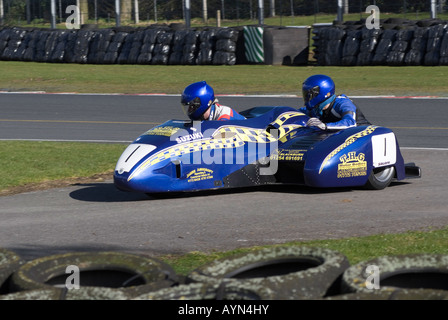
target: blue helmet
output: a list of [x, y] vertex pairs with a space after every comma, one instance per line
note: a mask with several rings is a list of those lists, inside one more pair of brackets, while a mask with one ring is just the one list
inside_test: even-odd
[[332, 79], [325, 75], [313, 75], [306, 79], [303, 83], [302, 88], [302, 92], [305, 105], [308, 110], [312, 110], [316, 108], [315, 112], [320, 115], [322, 114], [322, 110], [324, 106], [333, 101], [335, 97], [335, 85]]
[[200, 120], [202, 116], [207, 110], [215, 101], [214, 91], [213, 88], [204, 81], [189, 84], [184, 90], [181, 97], [181, 103], [185, 112], [191, 120]]

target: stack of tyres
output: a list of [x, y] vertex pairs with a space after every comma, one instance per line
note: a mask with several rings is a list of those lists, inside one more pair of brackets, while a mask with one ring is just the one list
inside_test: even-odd
[[163, 30], [159, 29], [155, 29], [150, 28], [145, 30], [142, 42], [141, 44], [140, 53], [138, 57], [137, 62], [139, 64], [151, 64], [153, 56], [153, 52], [156, 42], [158, 34]]
[[404, 65], [405, 61], [405, 56], [410, 49], [410, 45], [414, 36], [414, 31], [413, 27], [408, 29], [404, 29], [398, 30], [395, 41], [392, 46], [391, 50], [388, 55], [386, 60], [388, 65], [397, 66]]
[[123, 41], [122, 45], [121, 50], [116, 61], [116, 63], [121, 64], [128, 64], [129, 60], [129, 56], [134, 42], [135, 33], [133, 32], [129, 32], [131, 33], [127, 33], [127, 35]]
[[448, 29], [446, 29], [442, 39], [440, 51], [440, 65], [448, 65]]
[[68, 40], [71, 34], [74, 34], [70, 31], [59, 31], [56, 38], [55, 43], [54, 50], [53, 50], [49, 59], [49, 62], [56, 63], [61, 63], [65, 61]]
[[423, 64], [424, 58], [425, 56], [429, 29], [426, 27], [419, 27], [414, 29], [414, 36], [410, 44], [410, 49], [407, 53], [405, 57], [405, 64], [409, 66], [418, 66]]
[[211, 28], [213, 29], [209, 29], [201, 31], [199, 37], [199, 49], [198, 54], [196, 60], [196, 65], [211, 65], [213, 62], [213, 54], [215, 50], [216, 38], [216, 29]]
[[104, 63], [107, 64], [113, 64], [117, 63], [117, 61], [123, 46], [125, 42], [125, 40], [129, 34], [126, 32], [117, 32], [113, 37], [110, 43], [104, 56]]
[[216, 50], [213, 56], [213, 65], [232, 65], [236, 64], [236, 44], [239, 35], [239, 31], [235, 29], [231, 28], [223, 28], [218, 30], [216, 34]]
[[143, 29], [139, 29], [134, 32], [134, 34], [133, 39], [129, 53], [127, 63], [130, 64], [136, 64], [138, 63], [138, 59], [142, 45], [144, 36], [145, 36], [145, 32]]
[[318, 49], [318, 54], [316, 58], [318, 65], [323, 66], [327, 65], [329, 66], [338, 65], [342, 65], [342, 57], [344, 44], [344, 40], [346, 36], [346, 31], [341, 27], [336, 26], [330, 27], [319, 28], [318, 34], [315, 38], [319, 39], [316, 45]]
[[357, 65], [357, 58], [359, 53], [362, 36], [362, 30], [351, 30], [346, 32], [347, 33], [343, 47], [342, 54], [342, 58], [341, 63], [345, 66], [353, 66]]
[[3, 49], [0, 56], [2, 60], [13, 60], [16, 58], [15, 55], [19, 49], [22, 49], [21, 46], [24, 39], [28, 31], [18, 28], [12, 28], [10, 29], [4, 29], [0, 35], [0, 50], [2, 46]]
[[91, 43], [88, 56], [88, 62], [94, 64], [104, 64], [104, 58], [108, 49], [109, 45], [113, 38], [115, 34], [114, 30], [106, 29], [96, 31]]
[[81, 29], [77, 33], [76, 41], [73, 50], [73, 62], [76, 63], [80, 64], [84, 64], [88, 63], [88, 58], [90, 43], [95, 35], [95, 31], [90, 30], [86, 30]]
[[436, 25], [429, 27], [427, 44], [426, 51], [423, 64], [426, 66], [435, 66], [439, 64], [440, 54], [440, 50], [443, 36], [448, 25]]
[[357, 59], [357, 66], [367, 66], [371, 65], [372, 60], [381, 35], [382, 31], [381, 29], [377, 29], [371, 28], [373, 29], [362, 28], [362, 39], [360, 44], [359, 53]]
[[376, 48], [375, 53], [372, 59], [372, 65], [386, 65], [387, 59], [389, 53], [392, 49], [393, 44], [396, 38], [397, 30], [393, 29], [387, 29], [382, 32], [381, 38]]
[[180, 29], [182, 30], [176, 30], [174, 33], [173, 38], [173, 42], [172, 51], [169, 58], [169, 64], [172, 65], [178, 65], [182, 64], [183, 53], [184, 49], [186, 35], [187, 35], [188, 31], [184, 29]]
[[344, 42], [346, 38], [346, 31], [341, 28], [336, 27], [331, 29], [326, 33], [327, 37], [325, 51], [325, 65], [332, 66], [338, 66], [342, 64], [342, 55]]
[[185, 35], [184, 42], [183, 53], [181, 63], [183, 65], [195, 65], [196, 63], [197, 54], [199, 50], [199, 37], [200, 33], [199, 31], [191, 30]]
[[158, 33], [155, 45], [153, 51], [153, 57], [151, 63], [154, 65], [167, 65], [169, 61], [169, 57], [171, 52], [172, 46], [172, 42], [174, 33], [168, 30], [166, 31], [162, 30], [162, 31]]

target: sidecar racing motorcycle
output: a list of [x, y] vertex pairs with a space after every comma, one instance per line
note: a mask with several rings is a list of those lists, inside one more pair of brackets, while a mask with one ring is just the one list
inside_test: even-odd
[[247, 118], [243, 120], [193, 122], [189, 120], [171, 120], [149, 129], [129, 145], [118, 160], [114, 173], [114, 184], [119, 190], [150, 194], [170, 192], [188, 192], [227, 188], [236, 188], [265, 185], [290, 184], [321, 188], [347, 187], [352, 188], [384, 189], [393, 181], [421, 177], [421, 169], [413, 163], [405, 163], [401, 153], [397, 139], [393, 131], [387, 128], [373, 125], [359, 126], [337, 131], [325, 131], [305, 125], [309, 117], [293, 108], [281, 106], [260, 106], [239, 112]]

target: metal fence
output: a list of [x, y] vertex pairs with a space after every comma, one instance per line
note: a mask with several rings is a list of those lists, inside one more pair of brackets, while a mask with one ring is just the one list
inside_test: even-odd
[[316, 16], [330, 14], [329, 23], [338, 18], [340, 13], [345, 14], [359, 13], [360, 18], [369, 5], [377, 5], [382, 12], [398, 14], [407, 19], [419, 19], [433, 17], [444, 13], [446, 9], [446, 0], [403, 0], [397, 1], [379, 0], [373, 1], [359, 0], [199, 0], [0, 0], [0, 24], [10, 26], [48, 26], [52, 21], [53, 16], [55, 24], [64, 23], [74, 12], [66, 10], [71, 6], [77, 5], [80, 10], [80, 24], [121, 24], [131, 25], [159, 23], [185, 22], [186, 18], [195, 19], [205, 25], [216, 23], [215, 19], [232, 20], [237, 26], [241, 21], [257, 23], [264, 22], [264, 18], [277, 17]]

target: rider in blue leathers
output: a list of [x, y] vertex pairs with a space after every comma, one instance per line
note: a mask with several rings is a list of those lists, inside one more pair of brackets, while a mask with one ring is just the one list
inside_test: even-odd
[[185, 112], [191, 120], [242, 120], [246, 118], [231, 108], [217, 103], [218, 101], [215, 97], [213, 88], [204, 81], [193, 83], [184, 89], [181, 98], [181, 103]]
[[344, 129], [361, 125], [367, 125], [371, 124], [366, 119], [358, 107], [344, 94], [336, 96], [335, 91], [335, 85], [332, 79], [325, 75], [312, 75], [303, 82], [302, 89], [303, 98], [306, 105], [298, 110], [311, 117], [307, 122], [307, 126], [312, 126], [320, 128], [322, 130], [335, 130]]

